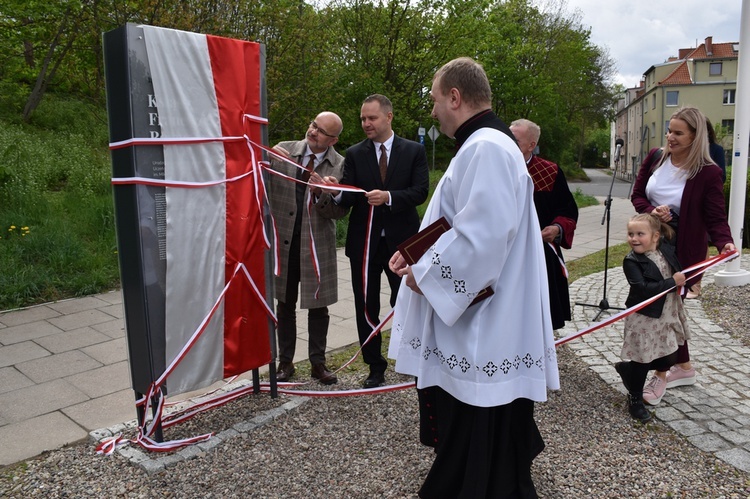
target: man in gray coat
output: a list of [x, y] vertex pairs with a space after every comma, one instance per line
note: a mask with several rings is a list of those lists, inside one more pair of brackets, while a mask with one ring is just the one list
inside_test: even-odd
[[337, 383], [336, 375], [328, 370], [325, 364], [325, 352], [329, 320], [328, 305], [337, 302], [336, 228], [335, 219], [345, 216], [348, 210], [332, 202], [331, 195], [313, 184], [335, 183], [342, 178], [344, 158], [333, 149], [343, 128], [341, 117], [331, 112], [322, 112], [310, 123], [304, 140], [280, 142], [273, 149], [306, 168], [302, 169], [277, 158], [271, 159], [271, 168], [290, 177], [296, 178], [298, 182], [274, 175], [269, 175], [268, 196], [278, 235], [278, 249], [281, 272], [275, 279], [275, 295], [277, 302], [279, 364], [277, 370], [277, 381], [291, 380], [295, 370], [293, 362], [296, 343], [296, 307], [299, 295], [301, 309], [308, 309], [309, 355], [312, 377], [324, 384]]

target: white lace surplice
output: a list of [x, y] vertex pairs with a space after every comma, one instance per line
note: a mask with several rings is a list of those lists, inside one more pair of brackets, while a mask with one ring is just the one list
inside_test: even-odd
[[[444, 215], [452, 227], [411, 269], [424, 296], [414, 293], [403, 282], [396, 302], [389, 356], [396, 359], [396, 371], [418, 377], [418, 387], [439, 386], [461, 401], [476, 406], [489, 407], [507, 404], [518, 397], [544, 402], [547, 389], [559, 389], [559, 379], [553, 333], [551, 325], [546, 272], [539, 226], [533, 202], [533, 185], [518, 147], [508, 136], [494, 129], [484, 128], [474, 133], [461, 147], [438, 186], [422, 222], [423, 228]], [[489, 285], [495, 294], [469, 308], [476, 293]]]

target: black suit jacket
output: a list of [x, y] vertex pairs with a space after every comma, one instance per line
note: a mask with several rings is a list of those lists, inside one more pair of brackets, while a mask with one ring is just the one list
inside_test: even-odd
[[[372, 140], [367, 139], [347, 149], [345, 158], [342, 184], [359, 187], [367, 191], [378, 189], [390, 192], [392, 202], [391, 206], [383, 205], [375, 207], [372, 228], [371, 253], [379, 240], [379, 236], [384, 229], [390, 254], [395, 252], [397, 245], [418, 231], [420, 222], [416, 207], [424, 202], [427, 198], [429, 187], [429, 174], [425, 147], [418, 143], [394, 136], [385, 182], [381, 180], [376, 151]], [[370, 206], [362, 193], [343, 192], [340, 202], [342, 206], [351, 207], [345, 251], [348, 257], [358, 260], [363, 258]]]

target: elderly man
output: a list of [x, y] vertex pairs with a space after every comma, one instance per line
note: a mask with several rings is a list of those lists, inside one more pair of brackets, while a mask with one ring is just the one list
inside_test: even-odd
[[332, 112], [322, 112], [310, 123], [304, 140], [280, 142], [274, 149], [304, 167], [300, 168], [277, 158], [272, 159], [270, 168], [297, 179], [298, 183], [272, 174], [268, 184], [268, 195], [272, 213], [277, 226], [281, 274], [275, 278], [275, 293], [277, 301], [279, 362], [277, 373], [277, 381], [289, 381], [296, 371], [293, 362], [296, 343], [296, 310], [298, 294], [301, 298], [300, 308], [308, 310], [309, 357], [312, 377], [324, 384], [337, 383], [337, 377], [325, 366], [325, 354], [329, 321], [328, 306], [337, 302], [336, 228], [334, 219], [344, 217], [348, 210], [332, 202], [331, 194], [317, 186], [336, 182], [343, 174], [343, 157], [335, 151], [334, 147], [343, 128], [341, 118]]
[[578, 217], [578, 209], [574, 198], [568, 187], [563, 171], [554, 163], [534, 154], [541, 134], [540, 127], [529, 120], [520, 119], [511, 123], [510, 129], [515, 137], [522, 152], [530, 175], [534, 183], [534, 201], [544, 243], [545, 257], [549, 286], [553, 329], [562, 328], [566, 320], [571, 320], [571, 312], [567, 277], [564, 272], [564, 260], [561, 248], [571, 248]]

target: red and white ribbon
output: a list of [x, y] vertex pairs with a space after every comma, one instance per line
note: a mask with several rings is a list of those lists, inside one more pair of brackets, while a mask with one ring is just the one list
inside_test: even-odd
[[557, 257], [561, 267], [561, 271], [565, 278], [568, 279], [569, 277], [569, 273], [564, 261], [560, 254], [558, 252], [555, 246], [550, 242], [546, 243], [548, 244]]
[[132, 138], [120, 141], [109, 143], [110, 150], [115, 150], [132, 146], [174, 145], [188, 145], [218, 142], [237, 142], [245, 140], [245, 136], [230, 136], [226, 137], [203, 137], [171, 138], [162, 137], [154, 138]]
[[184, 188], [202, 188], [231, 183], [241, 180], [253, 174], [253, 170], [238, 176], [230, 178], [211, 181], [200, 182], [159, 179], [140, 177], [119, 177], [111, 179], [111, 185], [130, 185], [134, 184], [161, 187]]
[[[555, 346], [559, 346], [570, 341], [607, 326], [627, 316], [632, 314], [654, 302], [663, 296], [674, 290], [676, 286], [672, 287], [625, 310], [619, 312], [600, 322], [593, 324], [586, 328], [559, 339], [555, 341]], [[736, 249], [735, 251], [723, 254], [717, 255], [695, 265], [683, 270], [684, 274], [695, 273], [689, 277], [692, 277], [699, 275], [720, 263], [734, 259], [740, 254]]]
[[[255, 295], [274, 322], [278, 321], [244, 264], [238, 263], [232, 276], [227, 283], [212, 307], [188, 341], [159, 378], [150, 385], [147, 393], [135, 402], [137, 406], [142, 406], [142, 412], [147, 419], [152, 412], [152, 403], [156, 403], [152, 417], [144, 421], [138, 428], [138, 436], [133, 440], [125, 439], [120, 435], [102, 441], [96, 448], [97, 453], [104, 454], [111, 454], [117, 448], [128, 443], [135, 443], [149, 450], [156, 451], [169, 451], [176, 450], [190, 444], [207, 440], [212, 434], [203, 435], [187, 439], [164, 442], [156, 442], [151, 437], [160, 425], [164, 428], [176, 424], [172, 422], [168, 424], [163, 421], [163, 415], [165, 400], [161, 387], [171, 373], [187, 354], [204, 332], [214, 314], [223, 300], [227, 291], [239, 274], [243, 274], [250, 283]], [[210, 408], [223, 404], [241, 395], [229, 396], [220, 396], [216, 401], [204, 403]], [[180, 421], [187, 419], [201, 411], [194, 410], [191, 414], [178, 419]]]
[[[289, 395], [316, 397], [342, 397], [368, 395], [392, 392], [416, 387], [416, 383], [412, 381], [394, 385], [388, 385], [375, 388], [329, 391], [317, 391], [297, 390], [282, 388], [278, 388], [278, 392]], [[270, 385], [266, 383], [261, 384], [261, 391], [270, 391]], [[280, 386], [285, 384], [281, 382]]]
[[372, 233], [374, 214], [374, 206], [370, 204], [368, 215], [366, 235], [364, 243], [362, 263], [361, 273], [363, 285], [363, 294], [364, 306], [363, 306], [365, 318], [368, 324], [374, 331], [376, 328], [375, 321], [370, 317], [367, 308], [367, 302], [369, 278], [369, 274], [368, 270], [370, 259], [370, 248], [373, 237]]

